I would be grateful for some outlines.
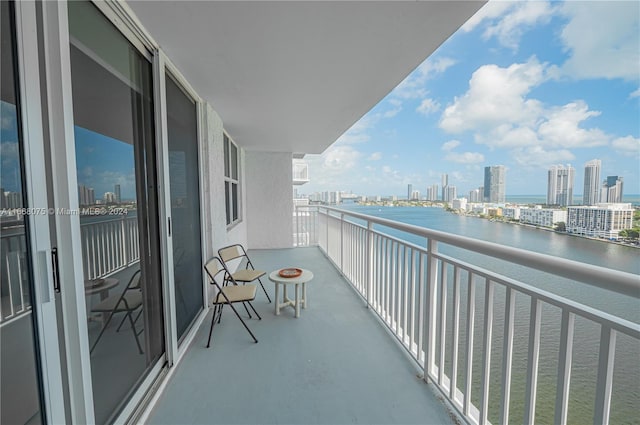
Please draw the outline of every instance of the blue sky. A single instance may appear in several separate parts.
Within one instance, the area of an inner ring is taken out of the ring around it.
[[[78,179],[78,184],[94,188],[96,199],[103,199],[104,192],[115,192],[115,184],[120,184],[122,200],[136,200],[135,185],[134,154],[132,145],[75,125],[76,160]]]
[[[301,193],[330,190],[352,191],[362,195],[406,195],[408,183],[425,195],[427,185],[440,184],[440,175],[447,172],[460,197],[483,184],[483,168],[489,165],[505,165],[507,169],[507,195],[546,194],[548,166],[556,164],[571,164],[576,170],[574,194],[582,194],[585,163],[593,158],[602,160],[602,178],[611,175],[624,176],[624,194],[640,194],[640,1],[508,2],[488,3],[433,54],[321,155],[308,155],[310,182],[299,189]]]

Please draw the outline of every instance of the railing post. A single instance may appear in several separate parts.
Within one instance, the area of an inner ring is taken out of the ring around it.
[[[594,414],[594,424],[609,424],[610,409],[612,388],[613,372],[615,354],[616,336],[616,331],[611,329],[611,327],[603,324],[601,330],[600,344],[598,364],[598,369],[596,385],[596,396]]]
[[[300,229],[300,224],[299,207],[295,205],[294,206],[295,229],[295,241],[294,245],[295,247],[299,247],[300,245],[299,241]]]
[[[539,359],[540,339],[541,312],[542,304],[539,299],[533,297],[531,301],[528,354],[525,403],[525,410],[524,423],[534,423],[535,419],[535,409],[537,388],[538,366]]]
[[[424,375],[424,379],[427,380],[434,364],[435,351],[436,325],[436,297],[437,293],[436,288],[438,261],[434,256],[438,251],[437,242],[429,237],[427,244],[428,265],[426,288],[427,301],[426,322],[424,329],[425,333],[425,340],[427,347],[425,355]]]
[[[371,303],[371,294],[373,283],[372,281],[373,277],[373,266],[374,246],[372,234],[373,224],[371,221],[367,221],[367,227],[366,240],[367,246],[366,269],[366,305],[367,309]]]
[[[326,211],[326,243],[326,252],[330,259],[331,258],[330,251],[329,234],[330,216],[330,212],[327,208]]]
[[[124,216],[121,216],[120,224],[121,230],[121,238],[122,262],[123,266],[127,266],[128,264],[127,246],[126,229],[126,224]]]
[[[344,266],[344,245],[343,247],[344,241],[344,215],[342,212],[340,215],[340,269],[343,275],[345,275]]]

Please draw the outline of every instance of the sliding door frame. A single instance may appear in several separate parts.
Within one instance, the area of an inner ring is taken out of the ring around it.
[[[53,423],[65,423],[64,398],[55,299],[51,258],[51,244],[49,229],[46,176],[45,169],[44,134],[41,106],[40,71],[38,52],[36,6],[35,2],[25,2],[15,1],[13,5],[16,33],[17,71],[20,125],[23,149],[24,188],[27,198],[27,206],[38,213],[25,215],[25,224],[28,229],[29,260],[30,271],[33,294],[32,314],[34,319],[35,346],[41,397],[41,420]]]

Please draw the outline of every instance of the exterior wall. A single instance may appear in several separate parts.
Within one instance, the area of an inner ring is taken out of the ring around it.
[[[466,210],[467,206],[467,199],[465,198],[457,198],[459,199],[454,199],[452,202],[452,208],[460,210]]]
[[[240,148],[240,188],[242,195],[240,210],[242,218],[240,222],[227,229],[226,220],[224,185],[224,173],[223,124],[221,119],[211,106],[206,104],[206,143],[201,152],[203,160],[201,166],[203,175],[203,208],[205,220],[204,236],[205,240],[205,261],[216,255],[219,248],[232,244],[237,243],[247,246],[247,230],[245,190],[245,160],[243,150]]]
[[[612,239],[618,239],[620,230],[632,228],[633,214],[634,211],[630,204],[601,204],[596,206],[590,206],[572,207],[568,208],[567,232],[594,237],[600,237]]]
[[[518,220],[520,219],[520,213],[521,209],[516,207],[517,208],[504,208],[503,211],[503,216],[506,218]]]
[[[567,218],[567,212],[562,210],[534,208],[536,209],[522,209],[520,213],[520,222],[530,224],[546,227],[553,227],[555,223],[562,222],[566,222]]]
[[[249,151],[245,153],[246,159],[244,168],[245,172],[246,201],[243,210],[246,214],[243,221],[246,220],[247,226],[248,248],[255,249],[288,248],[293,247],[293,214],[291,153],[278,153]]]

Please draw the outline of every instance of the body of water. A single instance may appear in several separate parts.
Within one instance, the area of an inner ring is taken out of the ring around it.
[[[400,207],[386,207],[346,205],[342,208],[361,213],[519,248],[640,275],[640,249],[567,235],[523,226],[452,214],[440,208]],[[442,246],[441,252],[512,278],[636,323],[640,323],[640,300],[616,294],[604,289],[580,283],[449,246]],[[575,330],[568,423],[592,423],[600,334],[600,326],[591,321],[577,317]],[[611,416],[611,423],[640,423],[640,342],[621,334],[617,337]],[[560,334],[561,310],[544,303],[542,315],[536,423],[553,423]],[[514,342],[510,422],[522,424],[526,375],[530,298],[519,294],[516,298],[516,321]],[[491,402],[489,418],[493,423],[499,422],[499,398],[501,390],[502,342],[504,321],[505,289],[497,286],[495,295],[490,398]],[[474,381],[479,383],[482,357],[481,344],[483,335],[484,283],[480,278],[477,283],[474,363]],[[425,247],[425,239],[387,228],[378,228],[383,232]],[[459,367],[465,363],[466,328],[460,331]],[[451,338],[447,339],[445,370],[450,371]],[[480,402],[480,389],[477,385],[472,392],[472,400],[478,406]],[[448,329],[452,333],[452,299],[448,308]],[[461,286],[463,307],[466,300],[466,284]],[[465,310],[461,308],[461,324],[466,323]],[[461,374],[458,378],[459,387],[464,385],[464,378]],[[452,289],[451,285],[448,293],[451,299]]]

